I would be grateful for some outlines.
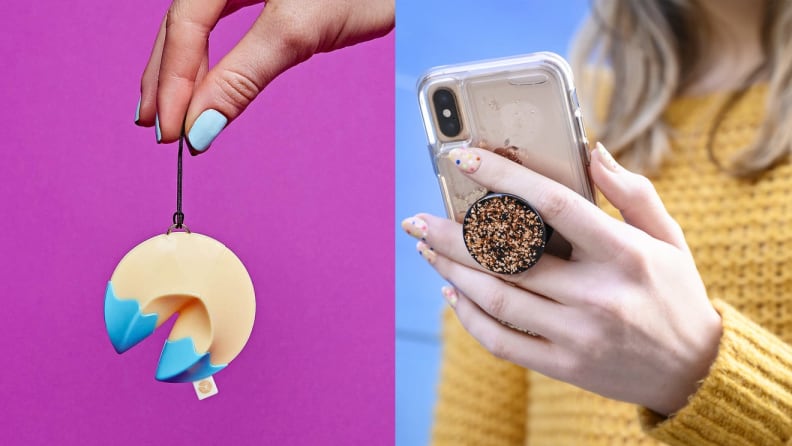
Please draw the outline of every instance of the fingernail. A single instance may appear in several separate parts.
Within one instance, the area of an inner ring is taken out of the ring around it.
[[[158,144],[160,143],[162,138],[158,115],[157,113],[155,116],[155,131],[156,139]]]
[[[450,286],[442,286],[441,291],[443,296],[447,302],[452,308],[456,307],[458,300],[458,295],[454,287]]]
[[[223,129],[228,121],[226,117],[216,110],[210,109],[201,113],[193,125],[188,135],[189,142],[193,149],[200,152],[205,151]]]
[[[605,167],[609,169],[610,171],[615,172],[619,169],[619,165],[607,149],[599,142],[597,142],[596,147],[597,150],[601,156],[601,160]]]
[[[481,161],[480,155],[468,149],[460,148],[455,148],[448,153],[448,157],[452,160],[459,169],[467,173],[473,173],[479,168]]]
[[[412,217],[405,219],[401,223],[401,227],[411,236],[425,241],[427,234],[428,226],[426,222],[422,219],[418,217]]]
[[[140,113],[141,103],[142,98],[139,98],[137,105],[135,114],[135,118],[134,123],[137,125],[139,121],[140,117]]]
[[[431,247],[423,241],[419,241],[416,248],[422,257],[427,260],[430,264],[434,264],[436,259],[437,255]]]

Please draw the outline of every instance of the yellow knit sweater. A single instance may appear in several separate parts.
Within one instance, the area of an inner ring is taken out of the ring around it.
[[[792,219],[792,162],[776,167],[755,184],[738,180],[719,171],[707,158],[705,142],[714,111],[725,96],[714,95],[676,99],[666,111],[665,120],[673,128],[673,153],[653,182],[671,214],[681,223],[713,304],[722,316],[724,331],[715,363],[688,404],[671,419],[663,419],[646,410],[626,403],[610,400],[494,358],[467,334],[450,311],[445,314],[443,363],[433,436],[433,445],[532,445],[738,445],[792,445]],[[724,160],[751,141],[763,116],[767,86],[754,86],[722,123],[714,143],[718,157]]]

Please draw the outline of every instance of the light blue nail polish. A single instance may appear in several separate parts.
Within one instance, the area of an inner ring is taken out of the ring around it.
[[[189,142],[193,149],[197,151],[205,151],[223,129],[228,121],[226,117],[219,112],[213,109],[209,109],[201,113],[193,125],[188,135]]]
[[[161,133],[158,115],[157,113],[155,116],[155,132],[157,143],[160,143],[162,138]]]
[[[142,97],[141,99],[140,97],[138,102],[135,114],[135,118],[134,122],[137,124],[140,118],[140,110]]]

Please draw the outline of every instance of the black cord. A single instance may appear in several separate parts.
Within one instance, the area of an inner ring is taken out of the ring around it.
[[[177,182],[176,205],[176,211],[173,215],[172,220],[175,227],[180,229],[183,227],[184,217],[182,210],[182,161],[183,145],[184,133],[182,132],[179,139],[178,150],[177,173]]]

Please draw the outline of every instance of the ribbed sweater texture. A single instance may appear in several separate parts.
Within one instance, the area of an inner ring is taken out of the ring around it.
[[[792,446],[792,163],[786,162],[771,169],[757,181],[739,180],[718,169],[708,158],[706,144],[708,132],[725,93],[675,99],[669,106],[663,118],[671,130],[672,153],[652,181],[670,213],[682,226],[713,305],[722,317],[723,331],[716,360],[685,407],[668,419],[631,404],[610,400],[493,357],[470,337],[450,310],[443,315],[443,362],[432,439],[435,446],[653,445]],[[764,116],[767,86],[760,85],[752,87],[721,122],[714,140],[714,154],[724,162],[752,141]],[[606,211],[615,214],[611,206],[604,204]]]

